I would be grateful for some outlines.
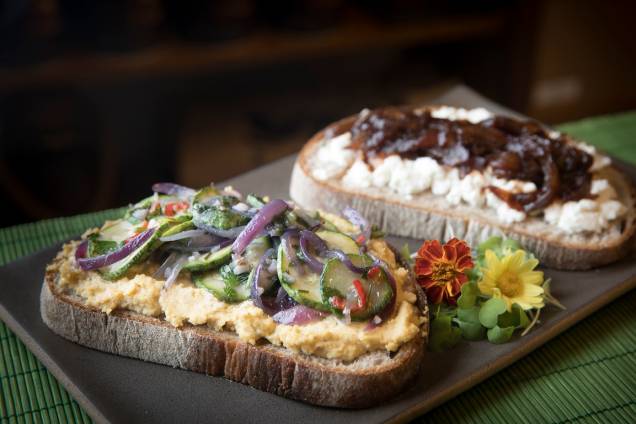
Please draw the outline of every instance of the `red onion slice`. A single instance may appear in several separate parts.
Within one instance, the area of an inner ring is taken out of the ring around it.
[[[251,297],[255,305],[263,310],[270,315],[276,312],[272,306],[271,302],[264,302],[263,298],[263,294],[272,288],[276,281],[276,273],[269,272],[269,267],[266,261],[275,259],[275,250],[270,248],[265,253],[260,259],[254,270],[253,281],[250,290]]]
[[[300,248],[304,261],[312,271],[318,273],[322,272],[324,266],[323,262],[316,258],[316,256],[311,252],[311,248],[314,248],[317,252],[319,254],[323,252],[327,249],[326,243],[314,233],[307,230],[300,231]]]
[[[343,211],[343,215],[353,224],[360,227],[361,233],[360,233],[364,238],[365,243],[370,239],[371,233],[371,227],[366,219],[356,210],[350,207],[346,207]]]
[[[88,240],[84,240],[77,246],[75,254],[75,259],[78,260],[86,257],[87,252],[88,248]]]
[[[360,274],[364,274],[368,271],[369,267],[359,267],[353,264],[353,263],[347,254],[340,250],[335,249],[331,250],[328,250],[323,253],[322,256],[329,259],[332,258],[336,258],[340,260],[350,271]]]
[[[288,309],[280,311],[272,316],[272,319],[279,324],[292,325],[299,325],[306,324],[323,318],[328,315],[323,312],[313,309],[303,305],[297,305]]]
[[[196,191],[191,188],[168,182],[161,182],[153,184],[152,189],[155,192],[169,195],[173,195],[183,200],[189,199],[195,195]]]
[[[167,258],[161,266],[157,269],[153,275],[154,278],[165,280],[163,288],[166,289],[173,285],[180,272],[187,261],[187,255],[173,251]]]
[[[233,252],[236,254],[242,254],[251,241],[264,230],[267,225],[272,222],[274,218],[286,211],[289,207],[287,203],[280,199],[274,199],[263,206],[247,225],[243,231],[238,235],[233,245]]]
[[[134,237],[134,238],[130,240],[120,248],[110,253],[90,258],[80,257],[77,261],[81,269],[87,271],[110,265],[125,258],[150,239],[150,238],[154,233],[156,229],[155,228],[151,228]]]

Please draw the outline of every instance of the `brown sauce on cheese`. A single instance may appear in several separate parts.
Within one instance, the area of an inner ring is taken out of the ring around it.
[[[374,110],[360,116],[349,128],[352,134],[352,147],[361,150],[367,160],[376,157],[385,157],[396,153],[404,158],[431,157],[441,164],[456,167],[463,176],[473,170],[483,170],[490,166],[493,174],[500,178],[530,181],[536,184],[537,191],[530,193],[512,193],[493,186],[489,189],[513,208],[527,212],[535,211],[547,207],[554,199],[576,200],[590,196],[592,156],[567,142],[567,137],[562,135],[557,138],[551,138],[545,129],[536,122],[519,120],[501,116],[497,116],[475,124],[468,121],[433,118],[428,110],[419,113],[407,108],[388,107]],[[340,132],[345,128],[337,128],[335,132]]]

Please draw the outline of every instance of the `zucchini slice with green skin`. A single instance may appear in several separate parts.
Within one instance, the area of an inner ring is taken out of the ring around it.
[[[92,236],[88,238],[87,253],[87,257],[93,257],[102,255],[107,254],[114,251],[118,249],[123,244],[110,240],[101,240],[96,236]]]
[[[192,272],[203,271],[219,268],[221,266],[230,262],[232,254],[232,246],[230,245],[213,252],[204,254],[194,259],[188,261],[183,267],[184,270],[187,270]]]
[[[193,198],[193,203],[201,203],[211,199],[220,195],[220,191],[215,187],[209,186],[201,189],[197,192]]]
[[[327,312],[331,312],[331,306],[323,302],[320,287],[320,276],[312,272],[303,264],[299,260],[296,265],[292,266],[285,254],[282,243],[278,248],[277,264],[278,278],[283,288],[292,299],[299,303],[315,309]]]
[[[218,300],[229,303],[237,303],[246,300],[250,297],[250,290],[248,282],[247,274],[242,274],[238,275],[234,274],[230,267],[226,265],[219,270],[215,270],[199,273],[192,273],[192,280],[197,287],[205,289],[211,292]]]
[[[105,267],[98,269],[98,271],[105,279],[112,280],[116,280],[124,276],[131,267],[143,261],[157,248],[161,245],[161,241],[159,239],[165,230],[172,225],[170,222],[165,222],[158,227],[145,243],[140,246],[132,253],[123,259]]]
[[[191,219],[190,219],[183,222],[177,223],[165,231],[162,235],[162,237],[164,236],[168,236],[172,235],[195,228],[194,224]],[[182,217],[187,218],[185,215]]]
[[[331,306],[331,311],[336,314],[342,316],[342,310],[334,305],[332,301],[334,297],[344,300],[348,298],[359,299],[354,283],[354,279],[359,281],[366,298],[366,303],[362,309],[352,308],[351,313],[351,319],[355,321],[365,321],[384,310],[393,297],[393,291],[384,270],[380,267],[375,268],[373,275],[361,275],[351,271],[338,259],[330,259],[325,266],[320,280],[322,298],[323,302]],[[349,255],[350,258],[355,265],[368,264],[370,260],[358,255]]]
[[[244,257],[249,264],[252,269],[256,267],[260,259],[271,246],[272,248],[271,238],[267,235],[255,238],[245,249]]]
[[[119,220],[109,222],[100,228],[98,235],[98,240],[106,240],[121,243],[128,239],[136,234],[139,224],[134,224],[126,220],[121,219]]]
[[[346,254],[351,255],[355,255],[359,254],[360,249],[356,242],[350,237],[343,233],[335,231],[325,230],[320,230],[316,232],[316,235],[324,241],[327,245],[329,249],[337,249],[342,251]]]

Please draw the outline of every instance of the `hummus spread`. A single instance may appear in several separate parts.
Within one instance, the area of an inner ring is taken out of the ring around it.
[[[424,319],[415,304],[417,295],[408,287],[408,271],[397,264],[393,253],[382,240],[371,240],[368,245],[370,251],[388,264],[396,281],[396,311],[393,317],[374,329],[366,330],[367,323],[345,323],[333,315],[318,321],[303,325],[290,325],[278,324],[250,300],[235,304],[226,303],[217,299],[207,290],[198,288],[193,284],[188,273],[184,272],[170,289],[162,290],[164,281],[152,277],[153,267],[137,268],[128,276],[115,281],[104,280],[98,272],[81,270],[75,263],[74,254],[77,242],[66,244],[60,255],[63,261],[56,261],[54,266],[59,273],[58,286],[64,292],[82,298],[87,305],[109,314],[116,309],[125,309],[145,315],[156,317],[162,317],[176,327],[189,323],[195,325],[206,325],[218,331],[234,331],[240,339],[252,344],[264,339],[275,345],[283,346],[292,350],[325,358],[351,361],[365,353],[379,350],[394,351],[417,335]]]

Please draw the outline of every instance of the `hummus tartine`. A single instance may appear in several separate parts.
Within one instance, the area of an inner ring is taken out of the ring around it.
[[[122,219],[106,222],[101,228],[87,231],[81,241],[67,243],[47,271],[56,275],[56,291],[80,300],[85,305],[107,314],[122,310],[160,319],[178,328],[188,325],[205,326],[216,331],[235,333],[240,340],[253,345],[265,343],[286,348],[294,352],[347,363],[373,352],[397,352],[400,347],[421,337],[426,330],[426,316],[418,306],[418,297],[409,270],[401,263],[392,249],[354,210],[346,210],[347,220],[330,214],[301,210],[289,203],[250,195],[244,197],[230,187],[220,190],[212,186],[196,191],[171,184],[160,184],[153,187],[155,195],[130,206]]]

